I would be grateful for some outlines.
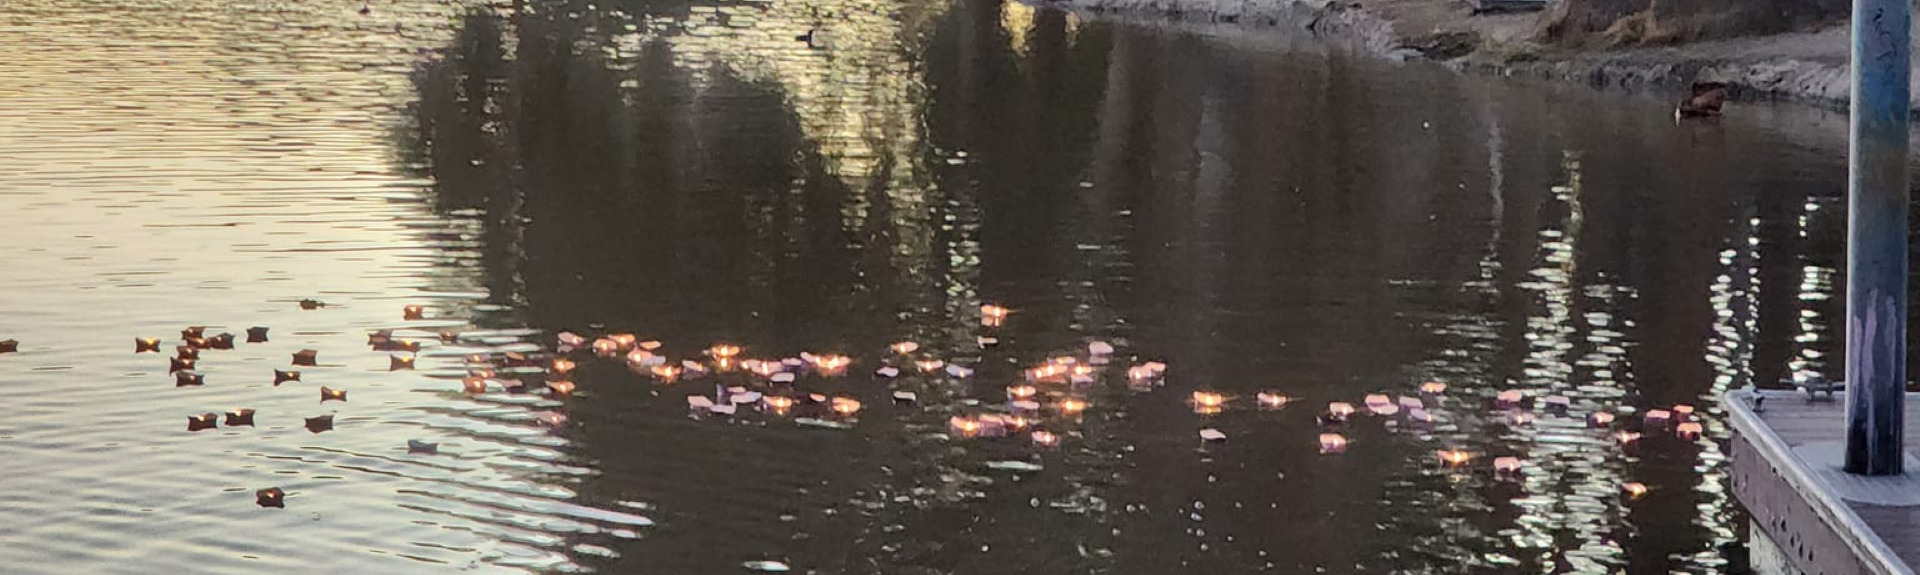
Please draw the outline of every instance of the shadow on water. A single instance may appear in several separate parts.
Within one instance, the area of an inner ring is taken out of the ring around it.
[[[1788,135],[1832,127],[1820,113],[1766,108],[1716,124],[1672,124],[1659,101],[1499,83],[1336,55],[1277,52],[1191,35],[1082,22],[1071,15],[1003,2],[961,2],[914,30],[887,29],[874,36],[925,41],[858,44],[861,29],[840,30],[840,47],[740,40],[735,52],[701,53],[739,28],[703,25],[690,6],[660,24],[587,8],[471,12],[451,49],[418,73],[417,136],[407,151],[427,167],[439,211],[480,221],[484,282],[504,324],[584,331],[635,330],[684,357],[715,341],[738,341],[765,358],[822,350],[857,356],[865,373],[888,341],[915,338],[940,357],[980,367],[977,379],[921,378],[893,385],[921,393],[920,405],[891,405],[863,375],[816,385],[861,396],[872,407],[852,430],[802,429],[783,419],[690,420],[678,394],[703,392],[704,382],[668,387],[603,364],[585,368],[571,449],[596,470],[578,486],[583,504],[638,504],[661,524],[640,540],[616,542],[620,571],[710,571],[762,557],[830,573],[1659,572],[1738,572],[1745,522],[1727,490],[1717,396],[1728,388],[1834,371],[1825,317],[1833,317],[1840,166],[1831,150],[1803,148]],[[947,416],[996,402],[1022,366],[1095,338],[1175,366],[1168,388],[1145,394],[1102,388],[1059,452],[941,436]],[[1316,409],[1373,392],[1408,396],[1429,379],[1450,384],[1446,398],[1424,397],[1435,422],[1372,417],[1338,428],[1354,445],[1344,456],[1318,455]],[[1697,405],[1707,437],[1690,441],[1650,427],[1640,444],[1624,448],[1581,418],[1598,410],[1621,413],[1619,429],[1641,429],[1636,410]],[[779,66],[882,53],[906,61],[888,76],[824,88]],[[1502,390],[1568,398],[1572,414],[1517,422],[1494,398]],[[982,301],[1018,309],[995,348],[981,350],[973,314]],[[1180,400],[1200,388],[1240,397],[1224,414],[1199,416]],[[1275,413],[1251,409],[1252,395],[1279,389],[1299,402]],[[1523,476],[1497,479],[1485,467],[1495,455],[1525,458]],[[1467,449],[1479,458],[1465,470],[1437,466],[1434,449]],[[833,91],[897,94],[889,108]],[[1227,444],[1196,446],[1199,427],[1227,432]],[[989,467],[1005,460],[1043,464],[1038,472]],[[1621,494],[1627,481],[1653,487],[1644,498]]]

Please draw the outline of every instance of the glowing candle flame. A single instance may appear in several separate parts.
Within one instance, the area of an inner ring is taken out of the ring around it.
[[[1596,428],[1610,426],[1615,420],[1615,416],[1609,412],[1602,411],[1593,413],[1589,418],[1589,425]]]
[[[424,318],[424,307],[417,305],[408,305],[403,308],[403,318],[406,320],[419,320]]]
[[[1435,453],[1439,460],[1448,467],[1456,467],[1464,465],[1472,459],[1472,454],[1462,450],[1442,450]]]
[[[839,415],[849,417],[859,412],[862,408],[862,403],[851,398],[840,397],[836,397],[831,400],[830,409]]]
[[[576,333],[563,331],[557,334],[557,340],[560,345],[571,347],[579,347],[587,342],[586,338]]]
[[[1010,399],[1028,399],[1034,397],[1038,391],[1034,386],[1021,384],[1007,387],[1007,393]]]
[[[1213,407],[1216,408],[1221,407],[1226,402],[1226,398],[1220,393],[1207,391],[1196,391],[1192,393],[1192,403],[1197,406]]]
[[[930,359],[926,360],[920,360],[915,362],[916,367],[923,373],[929,373],[940,369],[945,366],[945,362],[937,359]]]
[[[1321,433],[1319,437],[1320,453],[1325,454],[1333,454],[1345,452],[1348,446],[1348,440],[1342,435],[1335,433]]]
[[[1646,494],[1650,490],[1647,486],[1638,482],[1629,482],[1622,485],[1623,491],[1627,493],[1630,498],[1636,499]]]
[[[1045,447],[1053,447],[1059,445],[1059,437],[1053,433],[1045,431],[1034,431],[1030,436],[1033,443],[1038,446]]]
[[[812,356],[811,361],[817,373],[830,376],[843,374],[852,363],[852,359],[848,357],[839,355]]]
[[[793,408],[794,404],[794,399],[790,397],[780,396],[764,396],[763,401],[767,409],[771,410],[777,414],[785,414]]]
[[[557,358],[552,361],[551,366],[551,371],[556,374],[568,374],[574,371],[577,367],[574,361],[563,358]]]
[[[622,349],[632,348],[637,343],[637,337],[630,333],[616,333],[607,335],[607,339],[615,342]]]
[[[708,355],[717,359],[728,359],[737,356],[742,350],[739,346],[727,344],[717,344],[705,350]]]
[[[1420,385],[1420,392],[1431,395],[1437,395],[1445,393],[1447,386],[1444,382],[1430,381]]]
[[[543,412],[536,415],[536,421],[549,427],[559,427],[565,425],[569,418],[564,414],[557,412]]]
[[[655,377],[664,382],[672,382],[677,380],[682,372],[682,368],[676,366],[664,365],[658,365],[652,367],[650,371]]]
[[[757,362],[752,365],[746,367],[749,371],[764,378],[769,378],[783,371],[784,367],[780,364],[776,362]]]
[[[408,356],[390,356],[390,371],[410,370],[414,369],[415,362],[415,358]]]
[[[475,394],[484,393],[487,388],[486,378],[476,376],[463,378],[463,388],[466,393]]]
[[[552,381],[547,384],[550,390],[559,395],[570,395],[575,391],[576,385],[574,382],[561,380],[563,381]]]
[[[997,305],[989,304],[981,306],[981,322],[984,327],[999,327],[1003,325],[1007,317],[1012,312],[1008,309]]]
[[[952,430],[964,437],[973,437],[979,434],[981,427],[981,422],[972,418],[960,416],[955,416],[950,418],[949,425]]]
[[[602,357],[611,357],[619,353],[621,349],[621,345],[617,342],[611,339],[605,338],[595,339],[592,345],[592,349],[595,354]]]
[[[1637,432],[1625,431],[1620,431],[1614,434],[1614,436],[1617,442],[1623,446],[1634,443],[1641,438],[1641,434]]]
[[[136,353],[159,352],[160,342],[158,338],[138,338],[136,341]]]
[[[907,355],[916,352],[920,347],[918,343],[910,341],[902,341],[891,344],[888,348],[894,353],[900,355]]]
[[[1330,402],[1328,406],[1326,414],[1331,421],[1344,421],[1350,417],[1354,412],[1354,408],[1351,404],[1344,402]]]
[[[1068,415],[1075,415],[1084,412],[1089,406],[1088,402],[1084,400],[1069,398],[1060,401],[1056,404],[1056,408],[1062,413]]]
[[[1288,402],[1290,398],[1277,392],[1261,392],[1256,395],[1257,402],[1262,408],[1271,409],[1277,409],[1285,406]]]
[[[346,390],[342,389],[335,389],[323,386],[320,390],[322,402],[333,400],[342,401],[346,401]]]

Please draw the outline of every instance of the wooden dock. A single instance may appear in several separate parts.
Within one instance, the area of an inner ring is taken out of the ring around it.
[[[1734,494],[1752,514],[1751,539],[1756,572],[1766,575],[1841,574],[1912,575],[1920,559],[1920,457],[1920,417],[1909,416],[1905,421],[1909,442],[1906,475],[1894,477],[1868,477],[1845,474],[1840,469],[1843,451],[1844,399],[1810,400],[1806,394],[1783,391],[1738,391],[1727,394],[1728,415],[1735,432],[1731,445]],[[1906,402],[1910,414],[1920,405],[1920,395],[1909,394]]]

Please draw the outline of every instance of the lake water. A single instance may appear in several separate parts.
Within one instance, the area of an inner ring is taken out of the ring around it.
[[[21,342],[0,361],[0,572],[21,573],[749,572],[778,562],[799,573],[917,575],[997,573],[1720,573],[1743,569],[1746,520],[1728,491],[1719,393],[1803,374],[1834,375],[1835,269],[1843,256],[1845,116],[1791,106],[1739,105],[1722,121],[1675,124],[1666,94],[1638,95],[1474,77],[1338,53],[1280,31],[1216,34],[1096,22],[1002,1],[527,1],[520,7],[403,0],[286,0],[7,0],[0,15],[0,338]],[[462,393],[463,379],[512,353],[551,351],[560,330],[659,339],[674,363],[728,341],[765,360],[835,352],[854,359],[848,375],[771,386],[741,371],[671,382],[580,350],[573,395],[502,389],[511,378],[542,390],[538,370],[501,368],[485,393]],[[1061,443],[957,434],[951,418],[1002,412],[1026,368],[1100,340],[1119,349],[1091,385],[1041,384],[1048,406],[1030,419]],[[270,341],[202,352],[202,387],[175,387],[166,357],[194,324],[213,334],[269,326]],[[716,381],[803,399],[791,413],[690,414],[686,395],[710,393]],[[1371,414],[1323,427],[1318,412],[1372,393],[1419,398],[1433,422]],[[1638,413],[1692,404],[1704,436],[1684,439]],[[886,348],[902,340],[975,374],[922,373]],[[256,408],[256,425],[187,432],[185,416]],[[417,369],[396,371],[369,332],[420,342]],[[1170,366],[1157,389],[1127,386],[1125,367],[1150,360]],[[861,400],[853,418],[804,403],[809,392]],[[273,383],[301,349],[319,352],[299,382]],[[1195,413],[1193,391],[1225,393],[1221,413]],[[1013,309],[1002,327],[982,326],[983,303]],[[284,510],[254,504],[264,487],[286,490]],[[1325,431],[1351,441],[1343,454],[1319,453]],[[1464,467],[1441,466],[1436,450],[1472,453]],[[1517,477],[1492,471],[1499,456],[1523,458]],[[1282,410],[1258,407],[1262,390],[1293,398]],[[1531,409],[1501,407],[1501,391],[1522,391]],[[161,338],[161,353],[135,354],[135,337]],[[348,402],[319,402],[319,386],[348,390]],[[1584,422],[1597,410],[1620,414],[1606,430]],[[1632,428],[1646,435],[1623,449],[1610,433]],[[331,414],[335,428],[314,434],[304,419]],[[1068,397],[1090,404],[1077,416],[1053,408]],[[409,453],[408,440],[438,442],[438,454]]]

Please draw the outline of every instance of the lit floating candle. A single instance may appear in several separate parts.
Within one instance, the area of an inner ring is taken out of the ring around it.
[[[889,348],[892,352],[898,355],[909,355],[920,349],[920,344],[910,341],[902,341],[891,344]]]
[[[1496,402],[1502,407],[1513,407],[1518,405],[1525,399],[1525,395],[1522,391],[1516,390],[1506,390],[1498,393],[1496,397]]]
[[[211,349],[224,350],[232,350],[235,346],[235,335],[231,333],[223,333],[206,339],[207,347]]]
[[[418,305],[408,305],[403,307],[403,320],[419,320],[424,319],[424,315],[425,307]]]
[[[836,413],[844,417],[850,417],[858,413],[862,408],[862,403],[852,398],[840,397],[833,397],[830,404],[830,409]]]
[[[206,349],[208,346],[208,342],[206,338],[201,337],[183,339],[183,341],[186,345],[195,349]]]
[[[169,373],[173,373],[185,371],[190,371],[194,369],[196,365],[196,360],[191,358],[171,358],[170,363]]]
[[[714,345],[706,350],[706,354],[717,359],[730,359],[736,357],[743,350],[738,346],[724,343]]]
[[[487,379],[482,377],[474,376],[463,378],[463,389],[466,393],[473,394],[485,393],[487,388]]]
[[[958,379],[967,379],[973,377],[974,370],[963,366],[952,364],[948,364],[945,371],[951,376]]]
[[[199,350],[190,346],[178,346],[176,349],[176,357],[183,359],[188,359],[197,360],[199,357]]]
[[[402,339],[397,339],[392,342],[390,346],[390,351],[400,351],[414,353],[421,351],[422,347],[421,343],[417,341]],[[510,357],[513,354],[509,353]]]
[[[1190,402],[1196,411],[1206,411],[1210,413],[1218,413],[1227,401],[1226,397],[1218,392],[1206,391],[1194,391],[1191,396]]]
[[[1650,490],[1645,484],[1637,482],[1629,482],[1622,485],[1622,490],[1627,494],[1630,499],[1637,499],[1646,494]]]
[[[775,413],[784,415],[792,409],[795,402],[792,397],[769,395],[762,398],[764,409]]]
[[[1056,409],[1064,415],[1076,415],[1082,413],[1090,406],[1088,402],[1084,400],[1072,398],[1068,398],[1060,401],[1055,404]]]
[[[892,397],[896,403],[908,404],[917,402],[917,393],[910,391],[896,391],[892,393]]]
[[[316,310],[326,306],[326,304],[317,300],[309,299],[303,299],[299,301],[299,307],[304,310]]]
[[[237,408],[226,413],[225,424],[230,427],[239,426],[254,426],[254,416],[256,412],[254,409],[242,408]]]
[[[493,378],[498,376],[497,370],[490,368],[478,368],[469,370],[469,375],[484,378]]]
[[[399,356],[390,356],[390,371],[413,370],[415,365],[416,358],[412,356]]]
[[[1348,420],[1355,411],[1354,407],[1350,403],[1342,402],[1329,402],[1325,415],[1327,420],[1333,422],[1343,422]]]
[[[611,340],[617,343],[622,350],[632,348],[637,344],[637,338],[634,334],[628,333],[615,333],[607,335],[607,339]]]
[[[1604,411],[1600,411],[1592,414],[1588,417],[1588,423],[1589,427],[1598,428],[1604,428],[1610,426],[1615,420],[1614,414]]]
[[[136,353],[146,353],[150,352],[157,353],[159,350],[161,341],[157,338],[136,338]]]
[[[268,508],[285,508],[285,492],[281,489],[277,487],[271,487],[262,489],[256,491],[256,503],[259,507]]]
[[[191,432],[195,432],[208,429],[214,429],[218,428],[219,422],[219,414],[209,412],[201,414],[190,416],[187,430]]]
[[[595,354],[602,357],[611,357],[616,355],[621,351],[621,347],[619,343],[611,339],[605,338],[601,338],[595,340],[592,344],[592,349]]]
[[[1075,365],[1070,368],[1070,374],[1069,381],[1075,384],[1090,384],[1094,382],[1097,371],[1095,367],[1088,365]]]
[[[1390,416],[1395,415],[1399,412],[1399,408],[1385,394],[1370,394],[1364,397],[1364,403],[1370,413],[1382,416]]]
[[[1440,395],[1445,393],[1447,389],[1447,384],[1437,381],[1430,381],[1421,384],[1420,389],[1421,393],[1429,395]]]
[[[1699,422],[1694,422],[1691,421],[1678,424],[1675,429],[1676,435],[1684,439],[1691,440],[1697,439],[1704,433],[1703,425]]]
[[[1318,436],[1321,454],[1334,454],[1343,453],[1347,450],[1348,444],[1348,440],[1342,435],[1335,433],[1323,433]]]
[[[1007,317],[1012,311],[1007,308],[993,304],[988,304],[980,306],[982,326],[993,327],[998,327],[1002,325]]]
[[[1519,458],[1510,456],[1495,458],[1493,465],[1494,470],[1498,475],[1510,476],[1519,474],[1522,469],[1523,463]]]
[[[391,343],[392,339],[392,330],[377,330],[368,334],[368,345],[378,348]]]
[[[1038,389],[1031,385],[1021,384],[1018,384],[1007,387],[1007,394],[1010,399],[1018,400],[1023,399],[1029,399],[1033,397],[1038,393]]]
[[[565,425],[569,418],[563,413],[549,411],[536,414],[536,421],[543,425],[552,428],[557,428]]]
[[[1672,413],[1666,410],[1654,409],[1646,412],[1643,417],[1643,423],[1652,426],[1664,426],[1672,421]]]
[[[779,384],[793,384],[797,379],[797,374],[783,371],[772,375],[768,380],[772,383]]]
[[[1031,441],[1037,446],[1045,448],[1049,448],[1057,446],[1060,440],[1056,434],[1046,431],[1035,431],[1030,434]]]
[[[1088,351],[1091,356],[1105,356],[1113,354],[1116,351],[1113,345],[1104,341],[1093,341],[1088,344]]]
[[[1642,437],[1641,433],[1622,430],[1614,434],[1615,441],[1623,446],[1629,445],[1638,441]]]
[[[547,382],[547,386],[552,393],[559,395],[571,395],[576,389],[576,384],[570,381],[561,380]]]
[[[682,372],[681,368],[676,366],[662,365],[651,367],[650,371],[655,378],[662,382],[672,382],[677,381]]]
[[[176,373],[176,387],[199,386],[204,385],[204,375],[191,371],[181,371]]]
[[[190,326],[182,330],[181,335],[182,340],[191,340],[204,338],[205,326]]]
[[[273,385],[277,386],[290,381],[296,382],[300,381],[301,373],[297,371],[276,370],[274,372],[274,380]]]
[[[993,415],[992,418],[1005,428],[1017,431],[1024,430],[1031,426],[1033,422],[1024,416],[1016,415]]]
[[[1127,373],[1130,383],[1137,385],[1150,385],[1156,381],[1159,377],[1159,373],[1146,366],[1135,366],[1129,368]]]
[[[459,341],[460,334],[458,331],[450,330],[443,330],[437,333],[442,344],[455,344]]]
[[[342,389],[335,389],[323,386],[320,390],[321,402],[332,401],[346,401],[346,390]]]
[[[550,365],[550,372],[559,375],[570,374],[575,370],[576,366],[575,362],[564,358],[555,358]]]
[[[1459,467],[1464,465],[1471,461],[1472,457],[1470,453],[1463,450],[1441,450],[1436,452],[1436,456],[1442,464],[1448,467]]]
[[[846,356],[838,355],[826,355],[813,358],[812,362],[815,372],[823,376],[836,376],[843,375],[848,367],[852,364],[852,359]]]
[[[970,417],[960,416],[955,416],[949,419],[949,427],[952,432],[964,437],[972,438],[977,436],[981,433],[982,423],[978,420]]]
[[[269,341],[268,335],[269,327],[254,326],[247,329],[247,343],[263,343]]]
[[[1063,381],[1063,377],[1069,370],[1064,366],[1050,364],[1029,369],[1025,371],[1025,376],[1028,381],[1037,383],[1044,382],[1058,382]]]
[[[875,370],[875,376],[882,378],[892,378],[896,377],[900,374],[900,370],[898,368],[890,366],[883,366]]]
[[[558,345],[572,348],[577,348],[587,344],[588,340],[585,337],[573,332],[567,331],[563,331],[556,334],[556,340]]]
[[[698,377],[707,374],[708,370],[704,365],[698,362],[690,360],[683,360],[681,364],[684,375],[688,377]]]
[[[654,351],[659,349],[663,346],[662,342],[655,340],[649,340],[647,341],[639,342],[635,344],[639,349],[647,351]]]
[[[292,365],[299,366],[313,366],[317,365],[317,350],[305,349],[292,354]]]
[[[438,443],[429,442],[421,440],[407,440],[408,453],[413,454],[437,454],[439,445]]]
[[[1523,427],[1531,425],[1536,419],[1534,415],[1530,412],[1524,411],[1513,411],[1508,414],[1507,420],[1510,426],[1515,427]]]
[[[334,423],[334,415],[322,415],[320,416],[305,418],[305,427],[312,433],[316,434],[332,430]]]
[[[1693,406],[1686,404],[1676,404],[1670,409],[1675,421],[1689,421],[1696,410]]]
[[[913,362],[920,372],[925,373],[930,373],[940,369],[946,365],[944,361],[936,359],[926,359]]]

